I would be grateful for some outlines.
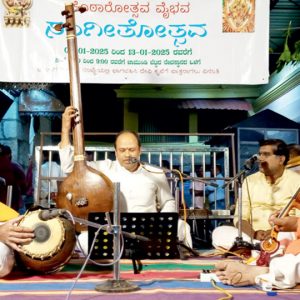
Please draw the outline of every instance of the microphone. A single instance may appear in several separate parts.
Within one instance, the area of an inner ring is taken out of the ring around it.
[[[252,155],[249,159],[246,160],[244,164],[244,168],[247,170],[251,170],[258,159],[258,154],[256,154]]]
[[[140,159],[139,161],[137,158],[133,157],[129,157],[129,161],[131,164],[140,163]]]
[[[45,221],[64,215],[66,213],[66,209],[54,209],[50,210],[41,210],[41,211],[38,216],[41,219],[39,220]]]

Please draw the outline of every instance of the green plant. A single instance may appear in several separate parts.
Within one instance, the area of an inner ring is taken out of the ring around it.
[[[284,66],[289,63],[296,63],[300,61],[300,40],[296,41],[293,48],[294,48],[294,52],[292,54],[289,45],[289,41],[291,37],[292,33],[291,35],[292,28],[291,27],[291,22],[290,20],[289,25],[287,31],[285,40],[284,49],[277,61],[276,64],[276,70],[277,72],[281,71]]]

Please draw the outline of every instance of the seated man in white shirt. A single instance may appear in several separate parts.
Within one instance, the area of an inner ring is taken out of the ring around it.
[[[141,145],[139,137],[135,132],[125,130],[117,135],[115,142],[115,148],[116,160],[114,161],[108,159],[100,161],[87,162],[89,166],[102,172],[113,182],[120,182],[120,212],[176,212],[175,200],[170,190],[165,174],[158,168],[142,165],[138,162],[141,152]],[[73,168],[73,150],[71,146],[69,136],[72,120],[77,117],[77,113],[74,107],[68,106],[63,115],[61,141],[59,145],[59,150],[62,169],[64,173],[70,173]],[[192,248],[192,242],[189,225],[185,222],[179,219],[178,226],[178,238],[187,246]],[[87,252],[87,242],[82,242],[85,252]],[[137,158],[136,162],[132,162],[132,158]]]

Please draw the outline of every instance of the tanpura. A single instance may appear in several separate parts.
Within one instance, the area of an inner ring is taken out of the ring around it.
[[[70,99],[71,105],[77,109],[79,117],[73,124],[74,163],[73,170],[59,186],[56,202],[57,207],[67,209],[75,216],[83,219],[87,219],[90,212],[108,212],[112,210],[113,206],[113,185],[109,178],[102,173],[88,166],[86,162],[85,155],[83,120],[81,97],[81,92],[79,70],[77,43],[74,4],[65,4],[65,9],[62,13],[66,19],[65,24],[59,24],[55,27],[57,31],[66,28],[67,36],[68,59],[70,82]],[[79,232],[87,227],[77,224],[75,229]],[[78,9],[82,13],[86,10],[83,6]]]

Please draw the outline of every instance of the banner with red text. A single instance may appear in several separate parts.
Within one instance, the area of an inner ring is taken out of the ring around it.
[[[269,16],[269,0],[147,0],[79,0],[73,2],[76,9],[80,6],[87,8],[84,13],[76,12],[78,54],[80,70],[80,79],[82,83],[148,83],[171,84],[262,84],[268,82]],[[64,10],[65,0],[3,0],[0,4],[0,48],[1,82],[39,82],[60,83],[69,82],[66,30],[56,31],[54,26],[65,21],[65,17],[60,13]]]

